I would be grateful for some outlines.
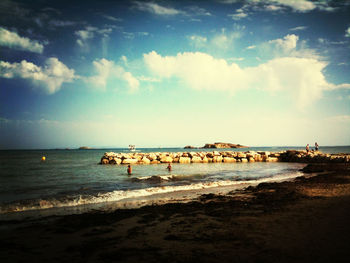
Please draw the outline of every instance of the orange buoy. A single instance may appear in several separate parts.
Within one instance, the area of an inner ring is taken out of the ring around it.
[[[42,156],[41,161],[46,161],[46,157],[44,156]]]

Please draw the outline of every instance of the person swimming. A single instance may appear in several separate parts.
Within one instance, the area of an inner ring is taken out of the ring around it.
[[[129,163],[127,170],[128,175],[131,175],[132,173],[132,168],[130,164]]]
[[[169,163],[167,167],[168,171],[170,172],[172,169],[172,167],[170,163]]]

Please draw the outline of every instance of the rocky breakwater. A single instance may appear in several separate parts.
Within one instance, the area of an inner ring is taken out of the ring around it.
[[[320,152],[316,152],[306,153],[306,151],[287,150],[287,151],[278,152],[274,153],[265,151],[261,152],[248,151],[246,152],[222,151],[202,152],[179,152],[175,153],[169,152],[139,153],[124,153],[106,152],[101,159],[100,164],[113,164],[117,165],[124,164],[149,164],[172,163],[228,163],[243,162],[241,163],[250,162],[288,162],[311,163],[350,163],[350,154],[324,154]]]
[[[279,154],[279,160],[283,162],[289,162],[310,163],[350,163],[350,154],[345,154],[341,153],[337,154],[326,154],[319,151],[312,151],[308,153],[306,151],[289,150],[285,151],[284,151]]]

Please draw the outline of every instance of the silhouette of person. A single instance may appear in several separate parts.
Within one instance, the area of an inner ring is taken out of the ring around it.
[[[309,144],[307,144],[306,147],[306,152],[309,153]]]
[[[316,141],[315,143],[315,150],[318,151],[319,147],[318,143]]]

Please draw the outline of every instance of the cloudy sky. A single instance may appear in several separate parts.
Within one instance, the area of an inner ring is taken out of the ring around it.
[[[27,1],[1,0],[0,5],[0,149],[13,149],[71,147],[86,145],[94,147],[127,147],[130,143],[140,147],[165,147],[191,145],[200,146],[217,140],[254,146],[303,145],[317,141],[321,145],[350,145],[350,1],[314,0],[278,0],[138,1],[63,1]]]

